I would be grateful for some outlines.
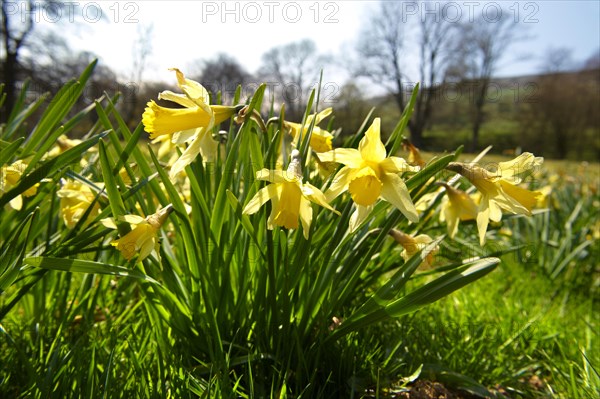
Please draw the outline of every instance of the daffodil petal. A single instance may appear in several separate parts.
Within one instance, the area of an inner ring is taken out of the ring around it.
[[[504,192],[509,196],[515,200],[521,205],[525,208],[527,216],[528,214],[529,216],[531,211],[537,202],[537,197],[542,194],[536,191],[534,192],[520,187],[512,184],[504,180],[500,180],[499,182]]]
[[[323,153],[319,153],[319,159],[323,162],[334,162],[343,164],[351,168],[358,168],[362,165],[363,161],[361,154],[358,150],[349,148],[339,148]]]
[[[139,259],[140,261],[144,259],[150,255],[152,251],[155,247],[155,239],[153,236],[152,238],[146,239],[143,243],[140,248],[140,252]]]
[[[326,197],[324,193],[323,193],[317,188],[313,186],[309,183],[304,183],[303,188],[303,194],[311,201],[323,207],[333,211],[339,215],[340,213],[333,208],[328,202]],[[309,188],[311,192],[305,191],[305,188]]]
[[[490,201],[488,205],[489,207],[489,219],[494,222],[500,222],[502,218],[502,211],[495,201]]]
[[[165,100],[173,102],[187,108],[194,108],[198,105],[186,96],[187,95],[172,92],[172,91],[167,90],[159,93],[158,98],[160,100]]]
[[[359,144],[359,149],[362,159],[372,162],[378,163],[383,161],[386,157],[386,149],[380,138],[380,118],[375,118],[372,124]]]
[[[302,198],[300,202],[299,216],[303,229],[303,233],[304,237],[308,240],[309,236],[310,228],[313,216],[313,211],[310,203],[307,199]]]
[[[356,205],[356,209],[351,216],[349,222],[349,228],[350,232],[354,232],[367,218],[371,212],[374,206],[366,206]]]
[[[136,215],[124,215],[118,218],[130,224],[134,224],[136,225],[145,222],[145,220],[143,217]]]
[[[441,215],[443,215],[447,225],[447,230],[449,238],[454,238],[457,232],[460,218],[456,209],[449,201],[446,206],[442,210]],[[442,219],[440,216],[440,220]]]
[[[256,172],[256,180],[268,181],[272,183],[282,183],[291,180],[287,178],[287,171],[277,170],[273,170],[264,168]]]
[[[13,209],[18,211],[22,209],[23,200],[21,195],[18,195],[15,197],[10,201],[9,202],[10,205]]]
[[[412,166],[407,163],[404,159],[399,157],[392,156],[385,159],[379,164],[383,171],[387,173],[396,173],[413,172],[417,172],[421,169],[417,166]]]
[[[484,196],[480,203],[476,220],[479,234],[480,242],[480,246],[484,246],[486,239],[486,233],[489,222],[489,215],[490,211],[489,206],[489,199]]]
[[[176,144],[183,144],[196,138],[200,132],[201,132],[202,128],[194,128],[186,130],[177,132],[175,132],[171,137],[171,143]]]
[[[184,170],[187,165],[194,161],[198,154],[202,154],[203,158],[208,161],[212,161],[216,155],[216,151],[218,147],[218,142],[216,142],[204,128],[202,131],[190,144],[184,151],[178,160],[173,165],[169,174],[171,179],[174,179],[180,172]]]
[[[320,122],[331,114],[333,110],[332,107],[329,107],[325,109],[316,114],[316,116],[314,116],[315,121],[315,125],[319,124]]]
[[[278,192],[276,184],[271,184],[258,191],[252,199],[248,202],[243,211],[244,214],[253,214],[257,212],[266,202],[278,196]]]
[[[100,222],[106,227],[112,229],[117,229],[117,227],[113,218],[105,218],[100,220]]]
[[[419,217],[416,209],[411,199],[406,185],[400,177],[394,174],[383,174],[382,179],[383,185],[381,193],[381,197],[396,207],[406,216],[408,220],[414,223],[419,222]]]
[[[209,95],[207,90],[199,83],[190,79],[186,79],[183,73],[179,69],[175,68],[171,68],[170,70],[175,71],[178,83],[178,85],[185,94],[193,101],[197,104],[200,103],[209,104]]]
[[[336,175],[330,187],[325,194],[327,202],[330,202],[338,196],[343,192],[348,189],[349,179],[350,174],[351,176],[352,169],[348,167],[343,167]]]

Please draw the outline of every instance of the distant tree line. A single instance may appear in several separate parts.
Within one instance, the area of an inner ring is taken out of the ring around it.
[[[286,120],[301,121],[310,91],[317,87],[322,73],[341,67],[351,78],[344,84],[335,84],[325,78],[321,86],[319,107],[334,106],[335,126],[341,128],[341,134],[353,134],[374,106],[376,114],[389,114],[384,130],[391,131],[395,120],[408,105],[413,87],[419,81],[420,88],[408,129],[411,141],[420,148],[438,150],[455,143],[466,144],[468,150],[477,151],[492,141],[501,149],[520,147],[560,159],[571,156],[582,148],[593,158],[600,156],[599,121],[600,56],[596,54],[579,68],[573,63],[568,49],[550,49],[542,63],[540,74],[525,81],[494,79],[500,61],[506,58],[512,44],[527,37],[527,30],[507,12],[497,14],[493,22],[483,14],[457,21],[449,13],[451,8],[427,2],[382,1],[366,22],[353,50],[338,56],[320,54],[315,43],[308,39],[268,49],[263,54],[261,68],[251,73],[232,56],[222,53],[196,63],[200,67],[185,74],[202,83],[211,93],[213,102],[230,103],[239,85],[242,89],[240,101],[252,94],[260,82],[267,82],[267,94],[274,102],[275,112],[284,103]],[[4,88],[5,97],[0,116],[0,123],[6,121],[21,86],[29,78],[31,94],[54,93],[68,80],[78,75],[95,56],[90,52],[73,53],[63,37],[49,31],[37,32],[31,12],[24,24],[10,12],[8,1],[0,0],[1,12],[0,74]],[[143,76],[151,49],[152,26],[141,29],[132,54],[131,76],[119,76],[107,66],[99,65],[82,101],[81,107],[106,93],[110,96],[120,93],[119,111],[133,129],[138,123],[148,99],[155,99],[158,92],[175,87],[174,83],[146,82]],[[28,0],[29,8],[46,7],[49,13],[63,2],[53,0]],[[387,94],[374,97],[369,89],[373,84],[384,89]],[[493,99],[500,92],[502,100]]]

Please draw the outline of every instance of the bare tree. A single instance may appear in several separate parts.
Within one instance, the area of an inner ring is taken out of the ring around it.
[[[22,49],[27,46],[29,37],[30,37],[35,27],[34,20],[35,13],[45,6],[49,13],[56,14],[57,10],[53,5],[57,2],[51,1],[37,1],[29,0],[26,2],[9,2],[4,0],[0,0],[1,16],[0,34],[4,59],[2,61],[2,81],[5,85],[5,92],[6,96],[0,118],[0,122],[6,122],[10,112],[14,105],[16,97],[17,83],[20,66]],[[26,8],[29,12],[18,12]]]
[[[461,24],[461,34],[459,40],[462,46],[456,49],[455,56],[457,57],[459,66],[453,65],[453,71],[462,73],[462,79],[472,88],[471,95],[472,142],[470,147],[471,151],[476,151],[479,146],[479,138],[481,127],[485,118],[484,108],[488,89],[492,78],[502,57],[506,55],[510,45],[520,38],[522,31],[517,21],[513,19],[511,14],[505,10],[498,8],[498,14],[493,17],[482,13],[472,21],[468,21]]]
[[[128,125],[133,129],[139,123],[140,113],[140,93],[144,84],[143,77],[147,65],[148,59],[152,52],[152,41],[154,28],[153,23],[145,26],[138,26],[137,33],[137,39],[132,48],[132,67],[128,83],[122,86],[121,93],[122,94],[121,101],[123,105],[122,116],[123,114]]]
[[[422,146],[422,136],[427,124],[430,120],[433,110],[433,101],[436,97],[439,89],[445,84],[448,62],[452,49],[455,45],[456,35],[455,29],[456,25],[450,22],[443,8],[439,8],[433,13],[426,13],[419,21],[419,52],[420,56],[419,65],[419,80],[422,85],[414,110],[410,128],[412,143],[417,146]],[[429,3],[423,3],[422,7],[427,7]]]
[[[65,82],[67,77],[72,78],[77,74],[73,68],[74,64],[81,65],[84,58],[89,58],[90,53],[75,54],[71,51],[63,38],[65,33],[57,34],[52,29],[40,30],[36,29],[36,25],[42,18],[46,21],[60,23],[66,21],[72,22],[81,14],[77,12],[79,3],[53,0],[40,0],[10,1],[0,0],[0,74],[5,87],[5,93],[6,97],[0,115],[0,122],[6,122],[14,105],[19,85],[28,77],[32,79],[36,85],[36,90],[45,88],[49,91],[55,92],[60,88],[60,84]],[[56,60],[61,59],[61,55],[66,57],[65,62],[61,61],[61,65],[56,66]],[[96,74],[101,69],[97,67]],[[52,68],[47,67],[52,64]]]
[[[280,92],[286,104],[286,114],[295,119],[302,118],[305,99],[304,93],[308,91],[314,83],[318,82],[319,72],[328,61],[325,57],[319,56],[314,42],[307,39],[271,49],[262,56],[262,66],[259,74],[270,83],[270,88]]]
[[[546,73],[555,73],[564,72],[572,69],[573,65],[573,59],[572,57],[573,49],[566,47],[550,47],[546,52],[543,58],[542,63],[540,67],[541,72]]]
[[[600,82],[597,78],[598,70],[583,69],[579,71],[572,71],[573,62],[570,57],[571,49],[567,48],[549,48],[543,58],[544,62],[540,68],[543,73],[535,80],[537,91],[535,101],[528,103],[520,113],[519,118],[525,135],[523,144],[541,153],[563,159],[568,157],[569,153],[576,152],[580,156],[593,150],[598,132],[598,121],[597,110],[600,105]]]
[[[405,63],[411,59],[412,44],[418,46],[418,80],[421,85],[412,118],[408,125],[413,143],[418,146],[423,146],[423,134],[433,111],[433,101],[438,90],[444,83],[448,57],[455,38],[454,26],[445,14],[446,8],[429,2],[408,4],[398,1],[382,1],[377,12],[373,14],[358,43],[359,62],[354,73],[359,76],[365,76],[386,89],[393,97],[401,113],[406,107],[416,79],[411,80],[407,73],[408,67]],[[426,8],[429,12],[414,14],[412,11]],[[408,35],[408,31],[416,33],[416,40]]]
[[[212,93],[213,97],[217,96],[220,91],[221,101],[224,104],[232,101],[236,90],[240,84],[244,90],[246,84],[252,83],[252,75],[233,57],[224,53],[220,53],[213,59],[204,61],[199,75],[196,79],[208,90]],[[242,93],[245,94],[245,89]]]

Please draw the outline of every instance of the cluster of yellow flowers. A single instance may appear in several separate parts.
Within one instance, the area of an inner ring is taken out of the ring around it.
[[[357,148],[332,148],[333,134],[316,126],[333,112],[328,108],[316,114],[308,116],[304,125],[286,121],[282,124],[297,144],[308,132],[309,126],[313,126],[309,145],[317,155],[317,162],[344,165],[335,176],[329,189],[324,193],[307,182],[303,182],[302,163],[299,152],[294,149],[287,170],[280,169],[274,170],[263,169],[257,172],[255,179],[271,183],[260,190],[244,207],[244,214],[254,214],[269,200],[272,204],[272,210],[266,225],[270,230],[277,226],[292,229],[298,228],[300,219],[304,236],[308,237],[313,216],[311,202],[334,211],[329,202],[348,190],[356,207],[350,221],[350,232],[366,220],[378,199],[383,199],[401,211],[411,223],[418,223],[419,215],[402,177],[403,172],[418,172],[425,164],[417,148],[407,141],[403,143],[409,154],[408,162],[396,156],[388,156],[380,135],[380,119],[376,117]],[[530,215],[540,193],[532,192],[518,186],[522,177],[543,162],[527,152],[512,161],[500,163],[496,174],[477,166],[457,162],[449,164],[448,169],[466,177],[480,192],[478,204],[465,192],[447,183],[441,183],[446,193],[440,218],[447,223],[449,236],[454,237],[460,221],[476,219],[482,246],[485,242],[485,235],[489,221],[499,221],[503,210],[518,214]],[[177,174],[199,154],[207,161],[214,159],[217,144],[210,134],[211,128],[235,114],[235,107],[209,105],[208,94],[199,83],[185,78],[179,70],[173,69],[176,73],[178,84],[183,94],[165,92],[159,93],[159,99],[169,100],[185,107],[177,109],[159,107],[153,100],[149,102],[143,117],[143,122],[152,139],[165,134],[173,145],[189,142],[181,157],[172,164],[171,176]],[[394,238],[407,249],[406,254],[414,253],[415,244],[425,244],[431,241],[430,237],[423,235],[412,237],[396,231]]]
[[[243,214],[255,214],[267,202],[272,202],[271,213],[267,220],[268,230],[278,226],[288,229],[297,229],[301,223],[304,237],[308,240],[313,216],[312,202],[338,214],[330,203],[347,190],[356,208],[350,219],[349,231],[353,232],[367,219],[379,199],[386,201],[395,207],[412,223],[419,222],[419,211],[423,211],[429,201],[445,191],[440,218],[447,226],[449,237],[455,238],[460,221],[475,220],[478,228],[480,244],[484,245],[489,221],[500,222],[503,210],[515,214],[531,215],[532,208],[542,201],[543,193],[521,187],[524,178],[542,163],[543,159],[525,152],[512,161],[499,163],[496,171],[492,172],[477,165],[457,162],[450,163],[446,168],[465,177],[478,191],[477,199],[456,187],[452,182],[437,182],[441,190],[424,196],[415,207],[403,178],[404,174],[418,172],[426,165],[417,148],[407,141],[402,144],[409,153],[408,160],[388,154],[381,138],[381,119],[375,118],[356,148],[332,148],[333,134],[317,125],[324,119],[332,114],[333,110],[328,108],[318,113],[308,116],[304,125],[282,120],[284,129],[291,135],[294,144],[302,141],[312,127],[309,144],[319,165],[343,165],[334,175],[326,192],[304,181],[303,162],[299,150],[293,149],[287,169],[262,169],[256,173],[256,180],[270,183],[259,190],[247,203],[243,210]],[[180,108],[167,108],[149,100],[142,118],[143,125],[153,141],[162,143],[158,156],[169,155],[170,177],[175,180],[185,175],[185,169],[199,154],[205,162],[217,158],[219,144],[212,136],[213,128],[234,115],[243,108],[233,106],[209,105],[209,93],[200,83],[186,78],[180,70],[173,68],[181,93],[162,91],[157,98],[178,104]],[[101,221],[106,228],[117,229],[116,221],[130,224],[131,231],[112,243],[128,261],[139,253],[138,261],[146,258],[158,245],[157,233],[172,210],[170,205],[149,216],[125,215],[116,219],[110,218]],[[98,194],[85,184],[75,181],[66,181],[58,192],[61,203],[61,215],[67,228],[74,228],[86,214],[93,217],[82,222],[84,227],[100,213],[100,205],[96,199]],[[404,249],[402,255],[406,260],[433,240],[423,233],[414,237],[395,229],[389,233]],[[22,160],[0,169],[0,190],[4,192],[15,186],[27,166]],[[57,146],[47,156],[53,156],[78,143],[63,136]],[[22,206],[22,196],[16,196],[9,205],[18,211]],[[25,197],[35,195],[37,184],[22,193]],[[182,151],[181,157],[173,157],[178,146]],[[428,258],[423,263],[429,266],[433,260]],[[96,187],[103,187],[102,183],[95,183]]]

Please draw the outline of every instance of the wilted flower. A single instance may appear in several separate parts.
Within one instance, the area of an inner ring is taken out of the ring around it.
[[[132,230],[123,237],[112,242],[111,245],[115,246],[127,260],[131,260],[138,251],[139,253],[139,261],[141,261],[151,254],[154,248],[158,254],[159,249],[158,242],[158,229],[162,226],[173,209],[172,205],[168,205],[157,212],[145,218],[135,215],[124,215],[118,219],[126,222],[131,225]],[[117,227],[113,218],[101,219],[104,226],[115,230]]]
[[[173,68],[176,73],[179,88],[185,93],[181,94],[165,91],[161,92],[157,98],[174,102],[185,108],[167,108],[160,106],[153,101],[148,102],[142,120],[146,131],[150,133],[150,138],[154,140],[163,135],[169,135],[173,143],[181,145],[190,142],[180,158],[173,164],[169,176],[174,177],[195,159],[199,153],[205,160],[214,160],[219,143],[211,137],[211,129],[232,116],[235,112],[235,107],[213,105],[209,105],[209,95],[205,88],[197,82],[184,77],[183,73],[177,69]]]
[[[417,222],[419,217],[412,201],[405,183],[398,174],[407,171],[418,171],[418,167],[411,167],[404,159],[393,156],[387,157],[386,150],[380,138],[380,119],[376,118],[359,144],[359,149],[340,148],[319,155],[320,160],[324,162],[336,162],[346,165],[338,173],[326,195],[329,200],[333,199],[345,191],[349,191],[353,200],[358,207],[352,221],[351,230],[358,226],[369,213],[372,205],[380,198],[389,202],[401,211],[411,222]]]
[[[500,222],[502,215],[502,209],[515,214],[531,215],[531,211],[537,202],[537,198],[541,193],[525,189],[518,186],[522,181],[524,177],[531,173],[534,168],[540,166],[544,158],[534,156],[530,153],[524,153],[510,162],[499,162],[496,174],[476,165],[465,164],[456,162],[450,163],[447,168],[464,176],[481,192],[481,200],[479,204],[477,216],[477,223],[480,239],[480,246],[485,244],[485,235],[489,221]]]
[[[412,144],[409,140],[405,139],[402,141],[402,145],[405,150],[409,152],[407,159],[407,161],[410,165],[417,166],[422,168],[427,164],[422,158],[419,149]]]
[[[304,237],[308,239],[313,213],[310,202],[313,202],[337,213],[328,203],[323,193],[317,188],[308,183],[303,183],[302,176],[299,151],[293,150],[287,171],[262,169],[256,173],[256,179],[267,181],[272,183],[258,191],[245,207],[243,211],[244,214],[255,214],[269,199],[272,204],[272,210],[267,222],[267,227],[272,230],[275,225],[291,229],[298,229],[298,218],[302,224]]]
[[[18,160],[12,164],[3,166],[0,170],[0,193],[4,193],[9,191],[17,185],[28,165],[21,160]],[[23,204],[22,196],[29,197],[36,194],[39,183],[37,183],[26,190],[21,194],[12,199],[8,204],[14,209],[19,211],[22,207],[22,202]]]
[[[307,117],[303,130],[302,128],[302,124],[284,121],[284,125],[290,130],[290,133],[293,137],[294,142],[296,143],[301,133],[304,135],[308,133],[309,126],[314,122],[314,128],[313,126],[310,142],[310,146],[315,152],[320,153],[330,151],[332,150],[332,143],[333,135],[329,132],[317,126],[320,122],[320,121],[328,116],[333,112],[331,107],[322,111],[315,115],[311,115]]]
[[[60,212],[66,226],[71,230],[78,223],[94,200],[96,195],[90,187],[78,181],[68,181],[61,189],[57,191],[57,195],[60,199]],[[87,220],[85,221],[84,226],[88,224],[94,217],[100,213],[100,206],[97,201],[90,212]]]
[[[414,237],[404,233],[396,229],[392,229],[389,233],[404,249],[401,254],[402,258],[407,261],[433,241],[431,237],[425,234],[421,234]],[[428,268],[432,266],[435,260],[435,256],[440,248],[436,246],[425,258],[419,267]]]

